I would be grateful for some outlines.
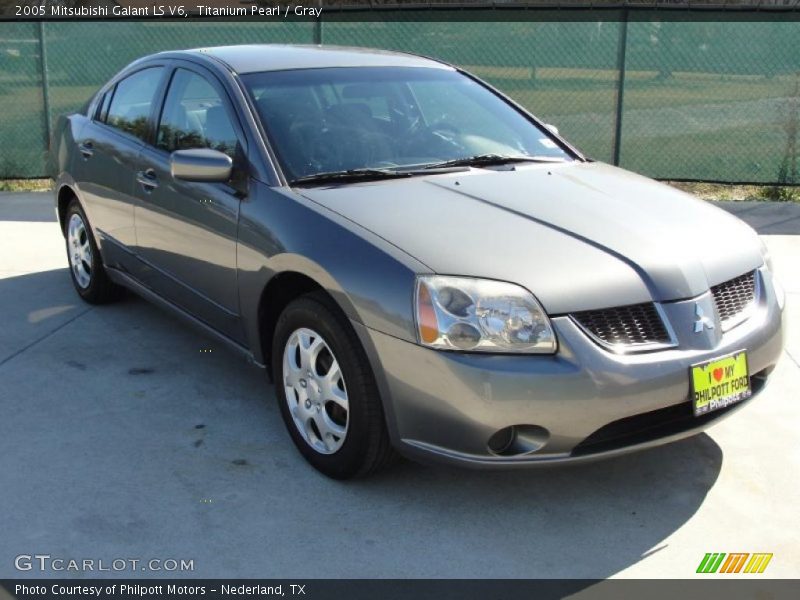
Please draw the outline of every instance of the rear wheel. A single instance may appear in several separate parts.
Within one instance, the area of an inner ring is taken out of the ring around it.
[[[310,464],[330,478],[345,479],[372,474],[387,464],[394,455],[386,428],[379,394],[365,354],[352,328],[324,295],[312,294],[291,302],[279,317],[273,341],[272,366],[276,384],[276,395],[285,424],[297,448]]]
[[[122,288],[113,283],[108,277],[86,216],[77,199],[73,199],[68,205],[65,217],[65,233],[66,247],[70,268],[71,277],[76,290],[83,300],[93,304],[100,304],[112,301],[120,297],[122,293]]]

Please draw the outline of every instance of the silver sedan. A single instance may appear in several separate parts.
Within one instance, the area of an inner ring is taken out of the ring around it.
[[[56,204],[77,293],[89,303],[109,302],[128,288],[190,322],[237,351],[270,375],[290,438],[313,467],[334,478],[372,474],[397,455],[482,467],[519,467],[609,456],[693,435],[749,403],[764,386],[782,351],[784,295],[774,278],[766,250],[750,227],[712,206],[652,180],[587,158],[555,131],[495,89],[451,65],[410,55],[361,49],[278,46],[237,46],[155,54],[132,63],[101,88],[82,111],[59,119],[50,163],[57,181]]]

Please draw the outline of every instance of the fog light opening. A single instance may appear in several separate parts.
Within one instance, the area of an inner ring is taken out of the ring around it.
[[[513,425],[499,430],[490,437],[487,443],[490,452],[499,456],[515,456],[527,454],[540,450],[547,442],[549,438],[549,433],[547,429],[534,425]]]

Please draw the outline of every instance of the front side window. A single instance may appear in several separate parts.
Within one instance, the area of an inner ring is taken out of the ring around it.
[[[210,148],[225,153],[233,159],[237,148],[237,137],[220,94],[205,78],[193,72],[183,69],[177,69],[172,79],[166,99],[159,125],[157,137],[157,147],[170,152],[177,150]]]
[[[392,67],[380,67],[289,70],[249,74],[242,77],[282,165],[290,179],[355,169],[386,169],[422,166],[488,154],[570,160],[571,156],[554,141],[551,135],[538,127],[512,106],[478,83],[458,72],[444,69]]]
[[[163,73],[163,67],[152,67],[138,71],[117,83],[109,106],[105,120],[108,125],[129,133],[142,140],[147,139],[149,117],[154,99]]]

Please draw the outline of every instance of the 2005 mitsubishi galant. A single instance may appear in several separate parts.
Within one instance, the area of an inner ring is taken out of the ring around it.
[[[783,299],[764,246],[748,226],[717,208],[649,179],[589,159],[513,101],[467,73],[437,61],[404,54],[359,49],[279,46],[237,46],[158,54],[134,62],[105,85],[79,113],[60,119],[53,142],[52,164],[57,180],[57,206],[76,292],[91,304],[113,300],[123,285],[188,319],[270,371],[285,424],[300,453],[317,469],[337,479],[366,475],[385,465],[394,454],[485,467],[554,463],[608,456],[689,436],[742,406],[763,387],[781,352]]]

